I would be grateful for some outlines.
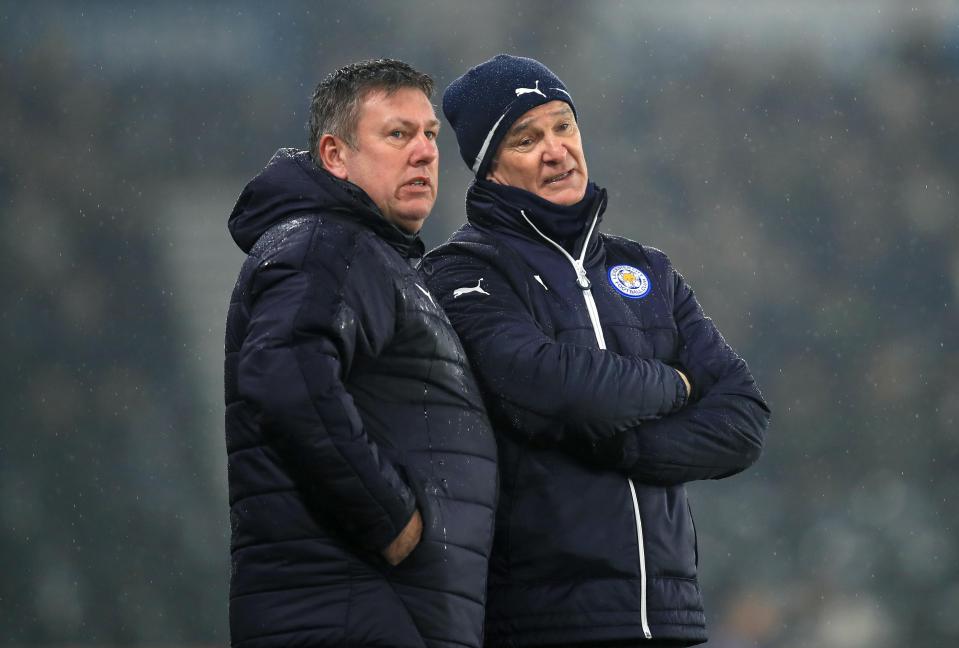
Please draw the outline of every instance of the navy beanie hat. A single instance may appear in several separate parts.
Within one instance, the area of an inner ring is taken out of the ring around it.
[[[479,179],[485,178],[492,160],[504,135],[518,118],[534,107],[557,99],[569,104],[575,115],[573,100],[562,81],[543,64],[533,59],[502,54],[472,68],[449,85],[443,94],[443,113],[455,132],[462,158]]]

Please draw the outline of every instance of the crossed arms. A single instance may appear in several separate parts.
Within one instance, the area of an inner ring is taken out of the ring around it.
[[[678,355],[668,363],[555,341],[541,328],[520,296],[524,288],[513,284],[485,260],[463,253],[428,258],[426,279],[456,329],[485,390],[487,406],[500,429],[529,442],[560,448],[584,463],[619,472],[644,483],[671,485],[702,479],[717,479],[740,472],[758,459],[770,414],[746,364],[727,344],[711,320],[706,317],[685,280],[669,266],[674,298],[673,314],[679,337]],[[486,277],[489,295],[468,299],[453,299],[453,288],[475,282],[477,277]],[[692,398],[686,400],[686,387],[673,364],[681,367],[693,386]]]

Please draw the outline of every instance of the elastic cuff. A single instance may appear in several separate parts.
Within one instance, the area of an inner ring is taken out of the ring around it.
[[[676,364],[674,365],[669,365],[674,371],[674,375],[677,384],[676,389],[676,404],[673,411],[677,411],[686,405],[691,399],[692,394],[690,393],[692,386],[690,381],[690,390],[687,390],[686,385],[682,378],[679,374],[681,373],[686,376],[686,379],[691,381],[689,372],[681,365]]]

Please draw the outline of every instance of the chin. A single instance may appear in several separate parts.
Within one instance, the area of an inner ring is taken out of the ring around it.
[[[426,211],[425,213],[421,212],[398,214],[390,220],[398,227],[405,232],[412,234],[418,233],[422,227],[430,212]]]
[[[567,189],[559,192],[553,195],[546,195],[542,197],[558,205],[565,206],[572,205],[582,200],[585,195],[585,186],[584,188],[575,190],[571,189]]]

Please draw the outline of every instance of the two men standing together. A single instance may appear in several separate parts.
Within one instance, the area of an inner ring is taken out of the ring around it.
[[[607,192],[590,181],[572,97],[560,79],[536,60],[500,55],[468,71],[445,90],[442,107],[475,180],[467,192],[467,224],[427,257],[417,235],[437,196],[438,123],[431,104],[432,79],[391,59],[360,63],[337,70],[318,86],[311,107],[309,151],[281,150],[242,193],[229,220],[234,240],[248,254],[231,301],[226,338],[226,421],[232,530],[231,639],[242,648],[286,646],[626,646],[693,645],[707,639],[696,572],[696,538],[683,483],[729,476],[758,459],[769,412],[747,368],[704,314],[684,280],[660,251],[600,232]]]

